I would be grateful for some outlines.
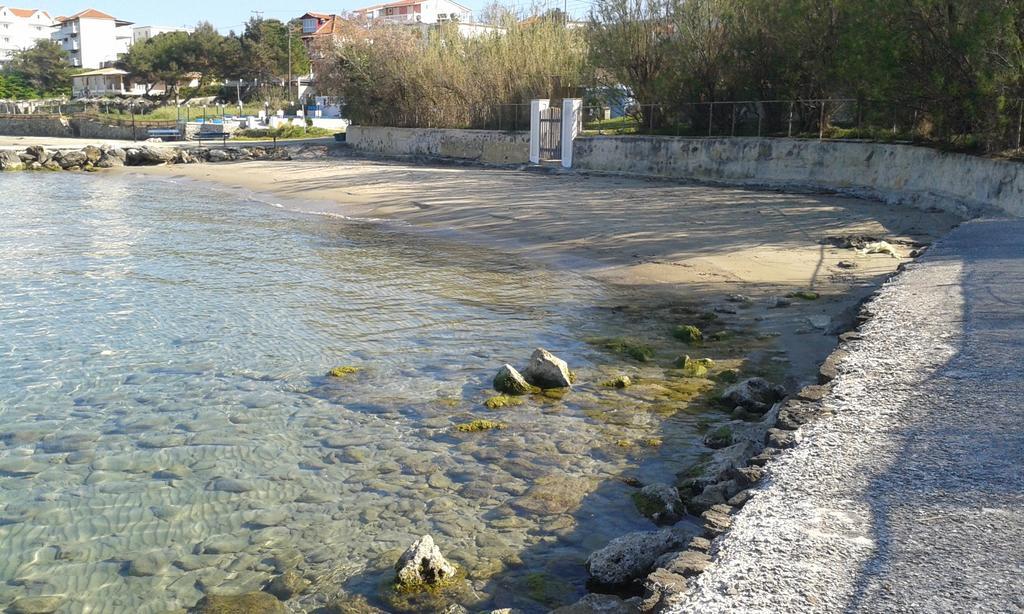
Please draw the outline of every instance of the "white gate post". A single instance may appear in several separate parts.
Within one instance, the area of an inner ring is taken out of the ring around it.
[[[564,168],[572,168],[573,158],[573,144],[575,139],[579,133],[582,122],[581,114],[582,106],[582,99],[564,99],[563,103],[561,133],[561,163]]]
[[[533,99],[530,104],[530,131],[529,154],[529,159],[532,164],[540,164],[540,117],[541,111],[549,109],[550,103],[550,99]]]

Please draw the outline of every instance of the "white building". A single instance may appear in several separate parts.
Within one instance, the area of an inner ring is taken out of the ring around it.
[[[382,20],[386,22],[405,24],[433,24],[452,21],[457,22],[470,22],[472,18],[472,11],[467,7],[450,0],[399,0],[399,1],[371,6],[353,11],[356,15],[368,20]]]
[[[122,54],[126,53],[133,40],[132,23],[118,19],[94,9],[87,9],[69,17],[57,17],[55,27],[56,31],[51,34],[51,38],[62,45],[63,49],[68,53],[70,62],[73,66],[83,68],[99,68],[112,63]]]
[[[137,26],[133,28],[133,44],[145,41],[160,34],[175,32],[191,32],[186,28],[161,26]]]
[[[13,52],[34,46],[37,40],[50,38],[51,27],[54,23],[54,19],[44,11],[36,9],[20,9],[0,5],[0,66],[10,59]]]

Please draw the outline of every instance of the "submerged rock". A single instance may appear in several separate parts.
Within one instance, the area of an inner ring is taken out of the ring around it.
[[[506,428],[505,424],[500,422],[483,419],[478,419],[469,422],[456,425],[455,429],[460,432],[478,432],[490,430],[498,430]]]
[[[785,389],[778,385],[774,385],[762,378],[755,377],[745,380],[726,389],[722,396],[722,400],[732,406],[738,406],[752,412],[761,413],[767,412],[773,404],[785,397]]]
[[[348,365],[333,367],[327,374],[330,377],[339,378],[354,374],[360,371],[359,367]]]
[[[264,592],[256,591],[238,595],[208,595],[201,599],[192,610],[192,614],[287,614],[288,610],[276,597]]]
[[[35,597],[22,597],[17,599],[9,606],[8,611],[14,614],[50,614],[56,611],[63,602],[63,598],[56,596],[37,596]]]
[[[501,393],[513,395],[521,395],[539,392],[538,388],[529,384],[525,378],[512,365],[504,364],[496,375],[493,381],[493,385],[494,389]]]
[[[571,387],[574,378],[570,372],[566,362],[542,348],[538,348],[533,353],[529,364],[523,374],[526,380],[531,384],[545,389],[554,388],[564,388]]]
[[[443,586],[451,582],[456,578],[457,570],[455,566],[446,560],[430,535],[424,535],[410,546],[402,555],[395,566],[396,573],[395,586],[401,590],[416,590]]]
[[[655,483],[646,486],[639,491],[633,494],[633,499],[638,511],[643,515],[658,523],[668,523],[677,521],[683,514],[685,510],[683,503],[676,488],[664,483]]]
[[[639,614],[640,610],[635,606],[617,596],[593,593],[587,595],[574,604],[558,608],[552,611],[552,614]]]
[[[599,583],[610,586],[620,586],[642,577],[648,573],[656,560],[666,552],[682,549],[694,533],[681,527],[674,527],[652,532],[643,531],[631,533],[613,540],[605,547],[592,553],[587,559],[586,566],[592,577]]]
[[[286,601],[294,596],[302,593],[310,586],[311,582],[298,573],[292,570],[288,570],[272,579],[264,588],[265,591],[273,595],[282,601]]]

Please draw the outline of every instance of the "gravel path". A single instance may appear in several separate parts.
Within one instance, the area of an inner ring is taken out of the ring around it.
[[[699,578],[676,612],[1024,612],[1024,240],[1023,220],[978,220],[962,225],[884,289],[870,307],[876,315],[863,327],[864,338],[851,344],[832,393],[824,402],[837,416],[802,428],[803,442],[770,466],[770,480],[735,518],[732,530],[718,546],[718,564]]]

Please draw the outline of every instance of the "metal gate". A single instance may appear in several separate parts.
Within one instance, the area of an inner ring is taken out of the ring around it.
[[[562,128],[562,109],[558,107],[550,107],[540,111],[540,139],[539,156],[541,161],[560,161],[562,146],[561,142]]]

